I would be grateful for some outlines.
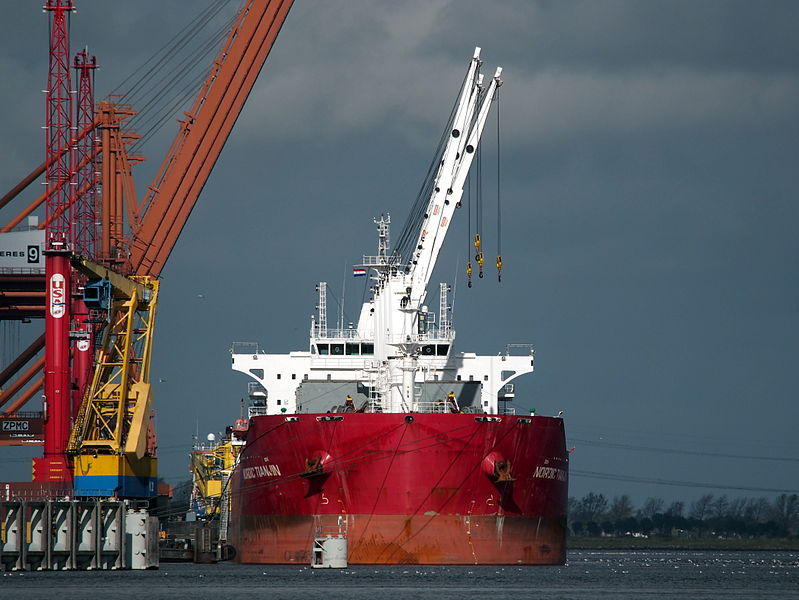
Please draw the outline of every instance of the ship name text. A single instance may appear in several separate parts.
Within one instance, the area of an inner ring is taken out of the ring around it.
[[[549,479],[554,479],[563,482],[567,482],[567,474],[565,470],[552,467],[544,467],[540,466],[535,469],[533,476],[536,478]]]
[[[264,477],[276,477],[282,475],[278,466],[274,464],[269,464],[265,465],[259,465],[243,468],[243,479],[252,479]]]

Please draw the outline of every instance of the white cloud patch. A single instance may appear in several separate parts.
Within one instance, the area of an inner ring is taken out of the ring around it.
[[[664,69],[656,72],[606,73],[544,72],[518,82],[510,80],[505,90],[505,106],[514,120],[507,133],[518,141],[529,137],[549,140],[598,133],[643,133],[693,127],[734,126],[746,129],[791,118],[799,107],[799,77],[735,72],[708,73],[683,69]]]
[[[453,45],[437,46],[443,23],[457,18],[458,4],[443,1],[392,4],[373,11],[358,3],[340,5],[296,4],[242,116],[241,136],[251,142],[268,136],[278,140],[336,139],[376,126],[413,144],[429,144],[429,129],[437,132],[453,101],[470,57],[471,47],[464,46],[460,60],[453,52]],[[515,39],[504,39],[500,28],[478,26],[469,38],[483,45],[484,71],[489,76],[497,63],[505,67],[502,105],[505,141],[517,145],[560,142],[579,136],[651,133],[700,127],[750,129],[792,118],[799,110],[799,75],[793,72],[744,70],[724,65],[691,65],[661,61],[657,67],[629,64],[619,69],[602,69],[599,65],[565,64],[519,51],[518,26]]]

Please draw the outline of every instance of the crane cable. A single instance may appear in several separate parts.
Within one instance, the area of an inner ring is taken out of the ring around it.
[[[459,101],[458,97],[453,104],[448,120],[445,125],[424,179],[407,219],[400,234],[396,239],[393,255],[398,258],[406,265],[410,265],[416,248],[413,246],[420,232],[420,227],[427,216],[426,212],[431,200],[436,179],[440,172],[445,147],[451,135]],[[468,74],[463,77],[461,90],[465,85]]]
[[[151,79],[152,75],[160,69],[162,64],[174,53],[174,49],[184,40],[196,34],[202,28],[201,21],[205,20],[209,12],[216,7],[212,4],[194,18],[169,41],[158,49],[110,92],[109,96],[123,96],[129,101],[133,99],[136,93],[144,83]],[[134,76],[145,68],[155,59],[156,63],[152,66],[127,88],[123,89]],[[216,0],[216,5],[222,4],[225,0]]]
[[[500,158],[500,104],[499,87],[497,87],[495,92],[497,124],[497,172],[496,176],[497,184],[497,253],[496,262],[498,282],[501,282],[502,267],[503,263],[502,259],[501,240],[502,242],[501,231],[501,174],[500,167],[501,163]]]
[[[482,145],[477,147],[476,198],[475,216],[476,222],[474,239],[473,243],[475,251],[475,260],[478,266],[478,277],[483,279],[484,255],[482,248],[481,233],[483,229],[483,213],[482,190]]]
[[[149,127],[136,142],[131,147],[138,148],[147,141],[168,122],[174,117],[176,113],[192,99],[208,76],[205,68],[191,70],[190,63],[206,65],[209,57],[213,55],[225,38],[233,21],[232,19],[221,27],[205,42],[199,47],[188,53],[161,81],[167,80],[158,90],[154,88],[150,98],[139,113],[131,118],[131,125],[140,130]],[[182,88],[176,90],[180,84],[184,84]]]
[[[197,36],[202,29],[218,12],[227,0],[217,0],[202,11],[169,41],[156,51],[110,92],[109,96],[114,95],[123,97],[130,103],[135,102],[139,95],[144,95],[147,91],[147,84],[153,82],[153,76],[163,69],[172,58],[193,39]],[[130,81],[134,77],[154,61],[156,61],[132,83],[128,88],[124,88]]]
[[[191,76],[195,79],[199,73],[201,82],[207,75],[206,70],[197,68],[192,72],[192,67],[204,64],[206,57],[220,45],[227,33],[224,29],[220,28],[208,39],[181,58],[175,57],[173,61],[174,65],[171,69],[163,74],[158,80],[153,82],[150,96],[141,108],[139,113],[147,115],[158,110],[159,106],[164,104],[170,92]]]
[[[467,177],[467,224],[467,262],[466,267],[467,285],[470,289],[472,286],[472,276],[473,272],[472,263],[470,258],[471,252],[471,242],[472,238],[471,234],[472,218],[471,193],[472,182],[471,173]]]
[[[214,52],[227,35],[237,15],[225,19],[224,23],[209,35],[200,35],[229,3],[229,0],[214,0],[169,41],[153,54],[111,91],[108,97],[116,96],[124,100],[126,104],[136,104],[141,107],[126,124],[132,129],[147,131],[129,147],[131,152],[147,141],[195,94],[207,75],[204,65],[208,56]]]

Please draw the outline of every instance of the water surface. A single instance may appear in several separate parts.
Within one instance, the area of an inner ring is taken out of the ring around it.
[[[53,598],[86,598],[92,600],[175,600],[275,598],[303,600],[321,600],[334,598],[395,600],[480,598],[486,600],[506,598],[587,599],[615,600],[679,598],[683,600],[728,598],[752,600],[771,599],[799,599],[799,552],[665,551],[618,551],[580,550],[569,552],[568,565],[555,567],[506,567],[358,566],[340,570],[316,570],[303,566],[271,566],[222,563],[216,565],[166,564],[154,571],[0,573],[0,598],[19,600]]]

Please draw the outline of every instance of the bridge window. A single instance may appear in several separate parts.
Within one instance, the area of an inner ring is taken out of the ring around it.
[[[292,374],[291,376],[292,380],[296,380],[296,374]]]
[[[281,374],[277,373],[279,374],[276,374],[276,379],[280,380],[281,378]]]
[[[335,355],[343,355],[344,353],[344,344],[330,344],[330,354]]]
[[[436,355],[441,356],[447,356],[449,348],[449,344],[438,344],[436,347]]]
[[[330,351],[329,344],[325,343],[321,344],[316,344],[317,350],[319,355],[328,355]]]
[[[264,375],[264,370],[262,369],[250,369],[249,372],[259,379],[263,379]]]
[[[435,346],[433,345],[424,345],[426,346],[422,346],[422,355],[428,356],[432,356],[435,355]]]
[[[374,344],[372,343],[364,343],[362,344],[361,345],[361,354],[364,355],[374,355]]]
[[[357,343],[347,343],[345,349],[347,355],[360,355],[360,345]]]

